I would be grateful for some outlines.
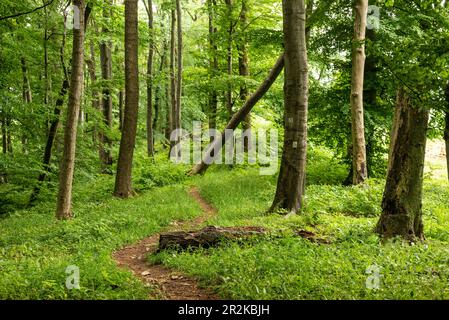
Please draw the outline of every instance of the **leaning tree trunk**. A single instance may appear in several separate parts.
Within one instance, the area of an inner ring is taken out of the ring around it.
[[[285,108],[284,115],[284,127],[285,127],[283,152],[281,165],[275,197],[270,211],[285,210],[290,213],[295,213],[302,208],[305,185],[306,158],[307,148],[307,123],[308,101],[308,66],[306,42],[306,13],[304,0],[283,0],[285,64],[284,101]]]
[[[352,70],[351,95],[352,132],[353,156],[353,184],[356,185],[364,182],[367,178],[367,166],[366,149],[364,127],[364,116],[363,99],[364,79],[365,57],[365,39],[367,19],[368,0],[357,0],[354,9],[355,16],[354,33],[352,56],[353,65]]]
[[[76,141],[78,118],[79,114],[83,81],[84,49],[84,13],[85,5],[84,0],[74,0],[74,5],[78,7],[80,11],[79,20],[79,29],[73,29],[72,67],[69,94],[66,125],[64,136],[64,146],[63,155],[60,168],[59,187],[56,214],[57,219],[67,219],[72,216],[71,209],[72,188],[75,160]]]
[[[153,13],[153,0],[148,0],[148,6],[144,1],[148,16],[148,26],[150,35],[149,48],[147,63],[147,115],[146,119],[147,135],[147,154],[150,158],[154,156],[154,144],[153,111],[153,69],[154,47],[154,29],[153,24],[154,20]]]
[[[112,109],[112,95],[111,91],[112,69],[112,59],[111,40],[106,40],[101,42],[100,47],[101,72],[103,81],[102,98],[102,109],[104,126],[109,131],[112,127],[113,116]],[[102,130],[100,136],[100,159],[102,166],[102,173],[110,173],[110,168],[113,162],[111,149],[112,145],[111,139],[108,137],[108,133]],[[112,2],[109,0],[105,0],[105,6],[103,10],[103,17],[108,20],[111,16],[111,8]],[[109,31],[107,27],[103,27],[102,34],[109,36]]]
[[[125,105],[124,120],[118,160],[114,195],[118,197],[125,198],[132,196],[132,166],[135,144],[137,128],[139,97],[138,51],[138,0],[125,0]]]
[[[249,98],[238,112],[234,114],[234,115],[228,123],[221,135],[221,137],[217,137],[207,148],[203,156],[201,163],[195,165],[189,173],[191,176],[199,174],[203,174],[219,154],[218,150],[220,150],[231,136],[225,134],[225,130],[235,130],[250,112],[252,109],[271,87],[284,68],[284,53],[278,59],[275,65],[259,88]]]
[[[382,204],[383,212],[376,228],[377,233],[386,238],[399,236],[411,241],[424,238],[422,216],[422,194],[423,174],[426,144],[426,134],[429,116],[429,111],[423,110],[413,106],[410,98],[404,88],[398,90],[392,133],[387,178]]]

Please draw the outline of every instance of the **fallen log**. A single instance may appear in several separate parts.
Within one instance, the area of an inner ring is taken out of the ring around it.
[[[190,248],[195,248],[202,247],[206,248],[216,246],[221,242],[225,240],[233,240],[233,241],[266,234],[266,229],[259,227],[221,227],[209,226],[197,231],[180,231],[164,233],[160,234],[158,251],[160,251],[171,248],[183,250]]]

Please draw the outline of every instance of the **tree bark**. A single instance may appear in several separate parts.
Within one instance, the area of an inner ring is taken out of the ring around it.
[[[377,233],[386,238],[399,236],[411,241],[424,238],[422,216],[422,188],[426,141],[426,134],[429,116],[429,111],[412,106],[412,101],[403,87],[398,90],[393,126],[386,184],[382,202],[382,214],[376,228]]]
[[[110,168],[113,162],[111,150],[112,146],[111,140],[108,136],[108,131],[112,129],[112,95],[111,91],[112,69],[112,58],[111,41],[107,40],[100,43],[100,51],[101,71],[103,83],[102,94],[102,106],[103,120],[106,131],[102,130],[100,132],[100,159],[102,166],[102,173],[111,173]],[[112,2],[109,0],[105,0],[105,6],[103,9],[103,16],[106,20],[110,19]],[[109,31],[107,27],[103,27],[102,33],[109,36]]]
[[[114,195],[118,197],[125,198],[132,196],[133,192],[132,187],[132,166],[135,144],[137,127],[139,98],[138,50],[138,0],[125,0],[125,105],[124,120],[118,160]]]
[[[161,83],[158,83],[155,89],[155,94],[154,111],[155,111],[153,123],[153,131],[156,131],[158,127],[159,116],[161,108],[161,101],[162,87],[163,87]],[[159,74],[163,74],[165,70],[166,66],[167,55],[168,47],[167,43],[164,39],[162,54],[160,59]],[[166,99],[168,98],[167,96]]]
[[[232,20],[233,4],[233,0],[225,0],[228,10],[228,16],[230,20],[229,24],[227,44],[227,73],[230,78],[233,73],[233,45],[234,27],[234,23]],[[228,89],[225,96],[226,100],[226,108],[229,114],[229,118],[232,118],[233,114],[233,104],[232,89],[233,91],[232,85],[230,79],[229,79]]]
[[[247,0],[242,0],[242,5],[240,17],[241,39],[238,47],[239,53],[239,75],[246,78],[250,76],[247,38],[246,40],[245,32],[248,22],[247,14],[248,10],[247,4]],[[246,84],[242,84],[240,90],[240,100],[244,102],[248,97],[248,89]],[[249,113],[245,118],[243,122],[243,131],[251,131],[251,114]],[[244,141],[244,147],[245,153],[249,151],[251,144],[251,140],[252,136],[250,134],[245,136]]]
[[[170,45],[170,96],[171,106],[169,122],[170,126],[170,133],[167,138],[170,140],[170,135],[177,127],[176,121],[177,95],[177,87],[176,89],[177,84],[175,72],[175,44],[176,40],[175,36],[176,32],[176,14],[175,10],[171,10],[171,22]],[[170,141],[170,151],[175,145],[177,141]]]
[[[146,120],[147,132],[147,153],[148,157],[154,157],[154,148],[153,115],[153,68],[154,46],[154,36],[155,38],[154,29],[153,4],[153,0],[148,0],[148,4],[146,7],[148,15],[148,26],[150,35],[149,48],[147,63],[147,116]]]
[[[363,99],[364,79],[365,57],[365,39],[367,19],[368,0],[357,0],[354,9],[355,16],[354,35],[352,53],[352,65],[351,98],[352,130],[353,158],[353,184],[356,185],[364,182],[368,178],[367,167],[366,148],[364,126],[364,116]]]
[[[213,86],[213,80],[219,67],[218,62],[218,58],[217,53],[218,49],[215,38],[217,31],[217,29],[214,24],[215,13],[214,10],[216,4],[214,0],[208,0],[207,4],[208,8],[209,28],[209,49],[210,53],[209,64],[209,73],[210,85]],[[218,96],[217,90],[211,87],[209,95],[209,129],[216,129],[217,127]],[[211,136],[211,142],[214,140]]]
[[[446,107],[447,109],[444,114],[445,114],[445,124],[444,135],[446,154],[446,162],[447,166],[448,178],[449,180],[449,110],[449,82],[446,87],[446,92],[445,90],[446,95],[446,99],[447,105]]]
[[[302,207],[305,185],[307,142],[308,87],[308,63],[306,43],[306,9],[304,0],[283,0],[283,15],[284,19],[283,28],[284,32],[285,64],[284,101],[285,108],[284,117],[284,142],[282,159],[275,197],[270,212],[284,210],[290,213],[297,213]]]
[[[57,219],[69,219],[72,215],[71,209],[72,187],[75,161],[76,141],[78,119],[81,99],[81,92],[83,84],[84,46],[84,14],[85,4],[84,0],[73,0],[73,4],[79,8],[81,14],[79,16],[80,28],[73,30],[72,66],[66,124],[64,136],[64,150],[60,168],[59,187],[56,214]]]
[[[279,58],[267,77],[256,91],[249,98],[238,112],[234,114],[234,115],[228,123],[225,130],[235,130],[241,122],[242,122],[252,109],[270,88],[282,71],[284,67],[284,53]],[[216,156],[213,152],[218,146],[223,147],[228,139],[232,137],[226,136],[224,130],[219,137],[210,144],[206,150],[201,162],[193,167],[189,174],[190,175],[203,174],[209,166],[207,163],[211,163],[218,154]]]

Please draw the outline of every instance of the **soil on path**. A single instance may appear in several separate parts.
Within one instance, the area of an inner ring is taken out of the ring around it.
[[[206,289],[200,288],[196,279],[184,275],[161,265],[149,265],[146,259],[147,255],[157,250],[160,232],[151,236],[141,240],[137,243],[123,248],[113,253],[113,257],[119,266],[130,270],[147,285],[156,289],[150,296],[150,299],[177,300],[219,300],[218,296]],[[192,187],[189,191],[190,196],[198,202],[203,212],[201,216],[189,221],[179,222],[175,221],[167,228],[163,232],[187,230],[199,227],[203,224],[210,218],[217,214],[217,210],[201,197],[199,191],[196,187]]]

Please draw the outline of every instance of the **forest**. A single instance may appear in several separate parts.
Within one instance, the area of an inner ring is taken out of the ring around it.
[[[445,0],[24,0],[1,0],[0,11],[0,300],[448,300],[449,294],[449,3]]]

